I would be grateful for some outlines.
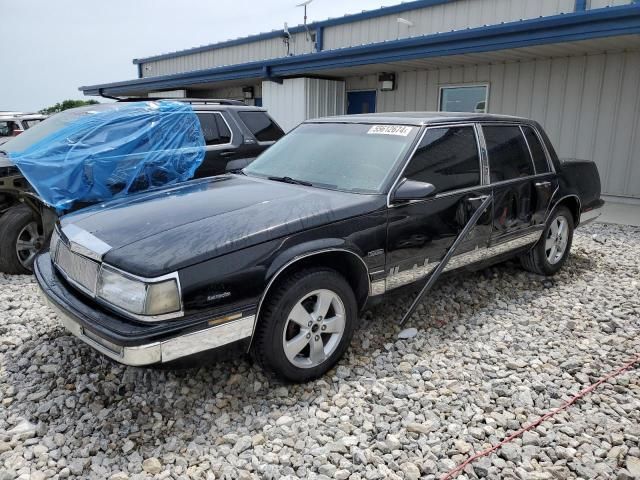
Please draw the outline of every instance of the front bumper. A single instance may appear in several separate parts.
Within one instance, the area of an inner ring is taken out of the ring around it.
[[[134,366],[143,366],[170,362],[203,352],[215,350],[251,338],[255,315],[238,312],[219,318],[194,322],[189,319],[176,320],[158,325],[138,325],[91,307],[79,297],[77,297],[52,268],[49,254],[38,256],[34,265],[34,271],[42,295],[46,303],[57,315],[64,327],[75,336],[99,352],[123,364]]]

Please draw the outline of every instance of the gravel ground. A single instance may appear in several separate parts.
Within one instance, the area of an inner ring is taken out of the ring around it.
[[[284,385],[271,382],[245,358],[182,372],[125,367],[109,361],[65,333],[39,299],[32,277],[0,277],[0,478],[224,478],[397,479],[438,478],[474,453],[488,447],[640,353],[640,228],[594,225],[577,233],[572,257],[563,271],[550,280],[526,273],[514,264],[501,265],[481,272],[450,277],[440,282],[412,321],[419,333],[412,339],[398,340],[399,327],[390,322],[399,318],[409,299],[397,298],[367,314],[347,356],[324,378],[306,385]],[[458,478],[568,479],[573,478],[640,478],[640,381],[635,368],[608,382],[554,418],[470,466]]]

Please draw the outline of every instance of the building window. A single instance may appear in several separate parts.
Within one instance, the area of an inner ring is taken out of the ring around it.
[[[486,113],[487,111],[489,85],[464,85],[462,86],[444,86],[440,88],[439,110],[446,112],[467,112]]]

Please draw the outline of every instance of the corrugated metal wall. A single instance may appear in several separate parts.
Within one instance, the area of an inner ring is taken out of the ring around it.
[[[572,12],[575,8],[575,0],[458,0],[425,8],[333,26],[329,26],[324,29],[324,50],[340,48],[415,36],[458,30],[540,17]],[[286,56],[287,50],[282,38],[273,38],[245,44],[211,49],[203,52],[188,54],[178,57],[152,61],[142,64],[141,69],[143,77],[150,77],[211,68],[219,66],[237,64]],[[297,55],[312,52],[314,46],[305,33],[295,33],[290,44],[290,53]],[[588,0],[588,6],[593,9],[630,3],[634,0]],[[399,16],[413,23],[411,27],[397,22]]]
[[[345,96],[345,83],[341,81],[334,81],[321,79],[304,78],[286,79],[282,84],[266,81],[262,83],[263,105],[286,132],[290,130],[306,119],[345,114],[346,101]]]
[[[546,59],[514,63],[502,63],[399,73],[397,91],[377,93],[377,111],[437,110],[440,85],[485,82],[490,83],[489,108],[490,113],[510,114],[532,118],[544,125],[560,156],[595,160],[599,167],[604,192],[610,195],[640,197],[640,82],[640,52],[628,52]],[[347,78],[347,90],[376,89],[378,80],[373,76]]]
[[[244,100],[244,96],[242,90],[243,86],[233,86],[229,87],[225,87],[208,89],[188,90],[188,96],[192,98],[206,98],[227,99]],[[253,85],[254,89],[254,97],[262,97],[262,85],[259,83]]]
[[[381,17],[326,28],[324,34],[324,49],[331,49],[377,42],[381,41],[469,28],[552,15],[565,12],[572,12],[575,7],[575,0],[460,0],[458,1]],[[411,21],[412,27],[397,22],[398,17]]]
[[[282,38],[274,38],[250,43],[220,48],[173,58],[147,62],[142,65],[142,71],[143,77],[150,77],[211,68],[219,66],[237,64],[286,56],[287,50]],[[313,43],[306,38],[306,33],[298,33],[292,35],[290,46],[290,53],[297,54],[309,53],[313,51]]]
[[[613,6],[617,6],[629,4],[633,2],[633,0],[588,0],[588,7],[593,9],[606,7]]]

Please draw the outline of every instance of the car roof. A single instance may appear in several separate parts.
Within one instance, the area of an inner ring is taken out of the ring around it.
[[[266,112],[265,108],[246,105],[244,102],[237,100],[224,99],[206,98],[174,98],[152,97],[130,97],[118,100],[118,102],[132,102],[155,101],[165,100],[166,101],[173,101],[191,104],[195,110],[227,110],[250,111],[257,111]]]
[[[525,123],[532,123],[532,120],[521,117],[481,113],[449,112],[386,112],[384,113],[378,113],[347,115],[320,118],[306,121],[305,123],[340,123],[393,124],[421,126],[425,125],[452,122],[467,122],[490,121]]]

